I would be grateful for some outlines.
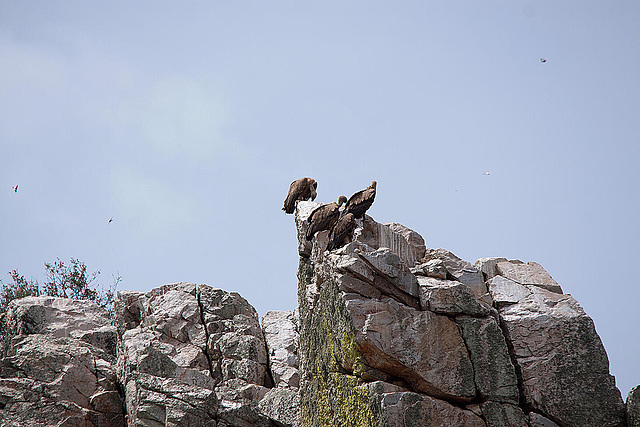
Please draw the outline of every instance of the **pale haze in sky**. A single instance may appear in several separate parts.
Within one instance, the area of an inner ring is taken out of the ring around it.
[[[421,233],[428,247],[445,248],[473,263],[479,257],[498,256],[540,263],[593,319],[607,351],[612,372],[623,395],[640,382],[640,282],[640,1],[324,1],[320,2],[246,1],[219,2],[107,1],[0,1],[0,278],[8,282],[10,269],[42,281],[45,261],[80,259],[108,285],[117,273],[123,278],[118,288],[142,291],[167,283],[190,280],[241,293],[262,315],[270,309],[293,310],[297,304],[297,247],[293,218],[280,210],[290,182],[306,175],[318,180],[318,201],[328,202],[366,187],[374,178],[378,183],[376,201],[368,213],[379,222],[399,222]]]

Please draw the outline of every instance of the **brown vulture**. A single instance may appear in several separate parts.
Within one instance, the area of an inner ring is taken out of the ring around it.
[[[332,203],[322,205],[313,210],[307,219],[308,225],[306,236],[306,240],[311,240],[315,234],[317,232],[331,229],[338,219],[340,215],[339,207],[347,201],[346,196],[340,196],[337,202],[330,202]]]
[[[314,200],[317,194],[316,190],[317,188],[317,182],[311,178],[306,177],[293,181],[290,185],[289,190],[282,209],[288,214],[292,214],[295,209],[295,202],[299,200]]]
[[[371,185],[365,189],[357,192],[352,195],[346,203],[343,215],[350,213],[354,215],[355,218],[363,218],[365,213],[371,206],[373,204],[376,193],[377,181],[372,181]]]
[[[353,237],[353,232],[357,226],[355,218],[352,213],[345,214],[339,219],[331,230],[328,239],[328,244],[326,249],[330,251],[334,249],[339,248],[350,242]]]

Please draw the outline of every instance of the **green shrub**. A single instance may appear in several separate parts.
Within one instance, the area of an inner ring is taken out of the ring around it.
[[[72,257],[68,266],[58,258],[54,263],[45,263],[45,273],[46,281],[41,285],[33,278],[28,280],[15,269],[9,272],[12,281],[5,283],[0,278],[0,346],[4,343],[7,330],[6,315],[9,303],[14,300],[28,296],[36,296],[43,295],[76,299],[89,300],[101,306],[107,310],[111,318],[113,318],[113,301],[117,285],[122,280],[119,275],[113,277],[113,282],[106,291],[97,281],[100,271],[87,273],[86,264]]]

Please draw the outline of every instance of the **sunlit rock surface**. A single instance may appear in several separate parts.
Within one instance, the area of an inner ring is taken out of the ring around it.
[[[178,283],[157,288],[147,293],[122,292],[117,295],[115,306],[118,329],[120,333],[118,357],[118,375],[123,385],[129,426],[182,425],[215,426],[218,404],[215,389],[217,380],[214,376],[207,349],[207,336],[202,320],[202,314],[196,285],[188,283]]]
[[[8,329],[0,373],[0,426],[37,426],[159,427],[164,426],[228,427],[237,426],[431,426],[590,427],[640,425],[640,393],[637,388],[630,393],[625,406],[609,370],[607,356],[590,317],[538,263],[500,258],[482,258],[473,265],[445,249],[428,248],[420,234],[397,223],[381,224],[368,216],[358,220],[352,243],[326,252],[328,231],[318,232],[310,242],[305,239],[307,217],[319,202],[298,202],[294,218],[298,235],[298,308],[294,311],[268,311],[260,321],[254,307],[239,294],[201,284],[177,283],[160,286],[148,292],[119,291],[115,302],[113,321],[103,309],[89,302],[46,297],[31,297],[12,302],[6,316]]]
[[[609,374],[607,357],[590,319],[571,296],[562,294],[562,289],[538,263],[485,257],[474,265],[443,249],[430,249],[414,230],[381,224],[366,215],[354,233],[354,242],[330,252],[325,251],[321,234],[311,242],[302,242],[305,218],[310,210],[309,202],[300,202],[296,216],[300,247],[299,281],[301,384],[301,413],[303,425],[390,425],[589,426],[625,426],[625,408],[613,378]]]
[[[8,332],[5,353],[0,366],[0,426],[38,426],[77,425],[124,426],[123,402],[118,386],[115,369],[116,332],[105,310],[91,302],[49,297],[28,297],[10,303],[8,314]]]
[[[625,412],[620,392],[615,386],[615,380],[609,373],[608,358],[592,321],[574,298],[537,285],[522,285],[512,282],[508,284],[509,292],[505,292],[505,281],[496,276],[489,281],[489,288],[496,301],[500,301],[499,313],[506,334],[512,347],[512,354],[519,369],[526,407],[540,412],[551,420],[570,425],[598,425],[603,426],[624,425]],[[533,281],[521,278],[523,282]]]

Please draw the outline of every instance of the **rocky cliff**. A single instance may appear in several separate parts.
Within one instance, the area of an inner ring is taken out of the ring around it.
[[[47,297],[30,297],[12,302],[9,311],[9,337],[0,368],[0,425],[5,426],[438,426],[640,426],[639,388],[631,390],[626,407],[609,371],[607,356],[590,318],[540,265],[501,258],[480,259],[473,265],[446,250],[428,248],[419,234],[399,224],[381,224],[366,216],[359,224],[352,242],[337,250],[325,251],[327,232],[318,233],[312,241],[306,241],[306,218],[317,202],[299,202],[296,210],[299,262],[298,308],[295,312],[269,311],[260,322],[254,308],[237,293],[190,283],[167,284],[148,292],[120,291],[115,302],[115,326],[100,307],[88,302]]]

